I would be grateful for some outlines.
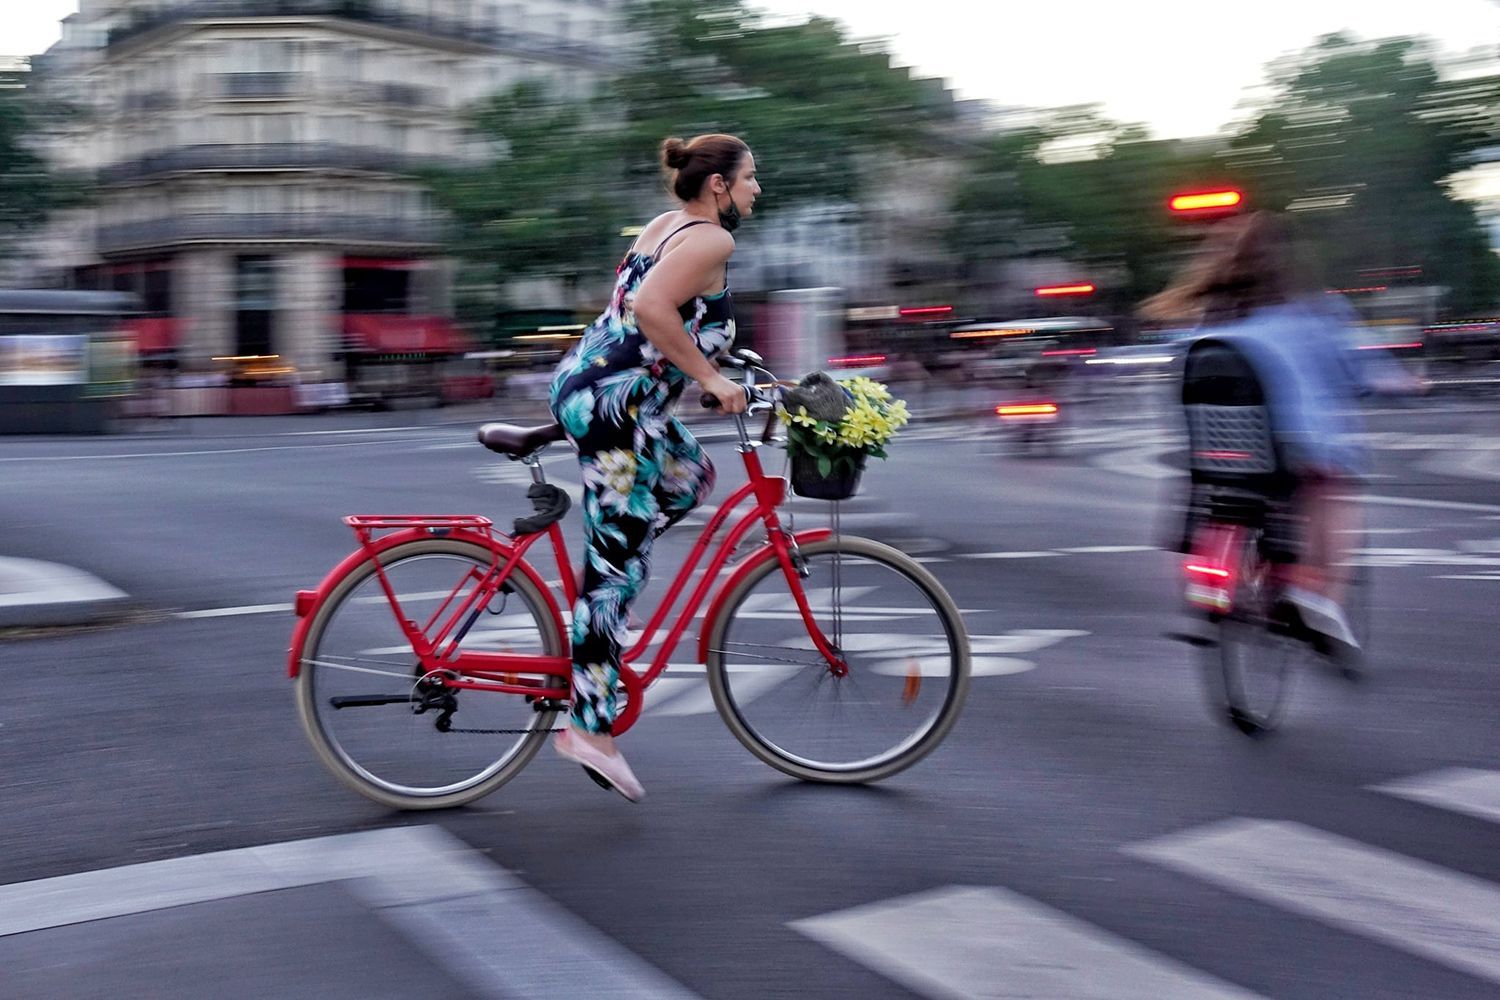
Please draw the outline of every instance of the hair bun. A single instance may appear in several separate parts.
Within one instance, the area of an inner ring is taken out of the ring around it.
[[[662,161],[668,169],[678,170],[686,166],[691,161],[691,155],[687,145],[681,138],[672,137],[663,141],[661,148]]]

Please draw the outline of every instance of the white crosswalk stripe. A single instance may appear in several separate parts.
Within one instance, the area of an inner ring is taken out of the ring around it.
[[[1084,1000],[1250,1000],[1257,995],[1227,984],[1035,901],[1003,889],[976,887],[950,887],[792,922],[791,927],[923,996],[934,998],[1046,997]]]
[[[1449,768],[1405,779],[1401,779],[1372,786],[1374,790],[1497,823],[1500,823],[1500,771],[1465,768]]]
[[[1126,852],[1267,903],[1299,913],[1500,984],[1500,889],[1493,884],[1422,861],[1292,822],[1237,818],[1126,846]]]
[[[950,886],[791,922],[791,928],[925,997],[1174,998],[1250,997],[1255,995],[1005,888]],[[1500,886],[1435,864],[1293,822],[1236,817],[1122,847],[1126,854],[1493,983],[1500,981]],[[1500,824],[1500,771],[1447,768],[1371,786],[1372,790]]]

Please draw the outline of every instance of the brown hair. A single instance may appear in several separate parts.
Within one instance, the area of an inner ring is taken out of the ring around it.
[[[1280,218],[1264,211],[1218,223],[1201,250],[1172,285],[1143,303],[1140,312],[1147,319],[1163,321],[1185,320],[1219,322],[1245,317],[1258,308],[1284,303],[1302,296],[1311,288],[1307,270],[1295,249],[1288,228]]]
[[[669,187],[681,201],[693,201],[701,192],[704,184],[713,174],[722,174],[728,182],[732,180],[749,148],[740,138],[726,134],[705,134],[688,141],[675,137],[665,139],[661,145],[661,161],[669,176]]]

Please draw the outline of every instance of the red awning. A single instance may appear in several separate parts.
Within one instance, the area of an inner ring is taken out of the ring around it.
[[[471,341],[449,320],[443,317],[375,314],[345,314],[344,319],[345,340],[351,350],[378,353],[412,353],[453,354],[462,353],[472,349]]]
[[[168,317],[153,317],[149,318],[134,318],[123,321],[122,327],[136,340],[137,353],[142,354],[167,353],[174,352],[178,346],[179,320]]]
[[[354,257],[347,256],[342,259],[342,266],[347,269],[411,270],[416,268],[417,262],[411,259],[393,258]]]

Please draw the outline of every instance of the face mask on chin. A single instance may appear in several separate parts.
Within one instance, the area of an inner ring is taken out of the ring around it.
[[[735,231],[740,223],[742,216],[732,196],[728,196],[728,209],[719,206],[718,198],[716,194],[716,205],[719,223],[724,230],[731,233]]]

